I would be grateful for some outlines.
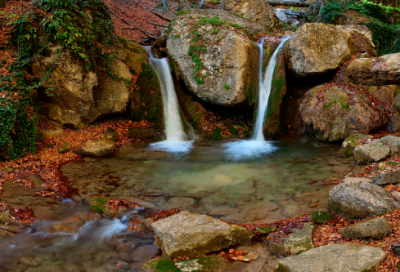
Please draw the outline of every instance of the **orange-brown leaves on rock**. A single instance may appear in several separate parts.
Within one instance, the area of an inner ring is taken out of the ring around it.
[[[35,223],[36,221],[36,217],[33,212],[31,208],[29,206],[25,208],[21,209],[12,208],[9,204],[0,203],[0,213],[4,213],[4,212],[8,211],[11,217],[11,221],[15,222],[16,223],[29,225]]]
[[[155,221],[156,221],[169,217],[169,216],[177,214],[181,212],[182,211],[176,208],[172,208],[174,209],[167,210],[163,210],[158,212],[151,216],[151,218]]]

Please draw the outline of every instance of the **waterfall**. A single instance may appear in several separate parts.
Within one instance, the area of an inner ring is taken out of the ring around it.
[[[225,144],[226,149],[225,152],[234,160],[259,156],[270,152],[276,149],[270,142],[265,141],[263,130],[264,122],[266,118],[266,114],[268,107],[268,103],[271,90],[276,61],[279,51],[290,37],[287,36],[282,38],[282,40],[270,59],[264,75],[262,67],[264,52],[263,46],[265,39],[265,37],[258,45],[260,51],[259,62],[259,86],[258,109],[256,120],[253,130],[253,134],[251,140],[241,140]]]
[[[177,97],[175,90],[171,73],[167,58],[157,59],[152,52],[150,48],[146,47],[147,50],[150,56],[149,60],[150,64],[156,73],[160,83],[160,87],[162,95],[165,127],[166,141],[159,142],[151,144],[149,148],[163,150],[168,152],[177,153],[187,152],[193,147],[193,142],[189,140],[184,131],[180,114],[180,110]]]

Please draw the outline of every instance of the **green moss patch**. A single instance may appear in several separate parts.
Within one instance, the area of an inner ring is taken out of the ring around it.
[[[94,197],[88,195],[84,195],[86,196],[83,196],[83,200],[86,201],[89,205],[89,207],[98,213],[104,213],[106,210],[106,205],[107,205],[109,200],[107,197],[101,196]]]
[[[176,267],[181,266],[182,268],[187,265],[188,266],[194,266],[200,269],[192,271],[205,272],[213,272],[222,271],[226,265],[223,258],[218,256],[204,256],[204,257],[181,261],[175,263],[172,259],[166,257],[153,259],[149,261],[143,266],[147,271],[156,272],[175,272],[188,271],[186,270],[182,270]]]
[[[329,212],[321,211],[313,211],[311,215],[311,220],[315,222],[316,223],[326,223],[330,220],[332,216]]]

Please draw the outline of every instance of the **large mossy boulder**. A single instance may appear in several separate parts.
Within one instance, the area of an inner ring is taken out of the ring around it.
[[[378,58],[361,58],[354,61],[347,67],[345,72],[347,77],[355,84],[368,85],[387,85],[400,84],[400,52],[395,54],[385,55]]]
[[[283,31],[284,27],[276,15],[273,7],[269,5],[266,1],[260,0],[223,0],[220,5],[219,8],[227,11],[233,14],[238,15],[253,22],[263,25],[271,32],[275,32],[279,30]]]
[[[332,188],[329,193],[328,202],[328,207],[331,212],[349,218],[362,218],[382,215],[386,213],[400,208],[400,204],[392,198],[390,197],[390,193],[384,189],[376,185],[367,182],[359,181],[342,183]]]
[[[391,226],[389,224],[386,219],[381,217],[372,219],[364,220],[348,226],[340,230],[339,233],[344,236],[349,238],[353,238],[362,239],[367,238],[382,239],[392,232]]]
[[[249,231],[242,227],[234,225],[230,225],[220,220],[204,215],[200,215],[184,211],[177,214],[158,221],[151,225],[157,235],[156,239],[156,243],[168,257],[174,257],[181,256],[194,257],[203,256],[208,253],[213,252],[233,246],[239,245],[250,244],[254,235]]]
[[[304,124],[308,126],[318,139],[326,141],[335,141],[344,139],[355,132],[368,133],[386,125],[388,121],[386,114],[383,108],[373,103],[367,92],[350,84],[323,84],[312,89],[305,94],[300,107],[300,114]]]
[[[376,56],[375,46],[372,40],[372,33],[367,26],[363,25],[339,25],[338,28],[351,34],[355,42],[356,51],[359,53],[368,53],[371,57]]]
[[[257,44],[251,38],[257,38],[264,30],[263,26],[253,23],[222,10],[196,10],[176,17],[167,40],[167,52],[173,61],[174,69],[184,81],[187,88],[199,98],[204,101],[223,106],[232,106],[240,104],[249,104],[248,99],[252,97],[254,91],[258,89],[258,60],[259,52]]]
[[[279,261],[276,268],[275,267],[274,272],[308,272],[313,271],[317,272],[321,271],[344,272],[344,271],[361,272],[372,272],[377,271],[382,260],[386,258],[386,255],[383,250],[379,248],[366,246],[356,243],[350,242],[350,243],[326,245],[306,252],[296,256],[285,258]]]
[[[293,35],[287,44],[286,51],[288,58],[288,68],[295,76],[299,77],[314,76],[323,74],[329,72],[334,71],[347,61],[351,59],[352,55],[356,53],[356,49],[354,40],[351,34],[332,25],[317,23],[307,23],[299,28]]]
[[[360,141],[361,141],[365,139],[371,138],[371,136],[363,134],[358,133],[354,133],[343,141],[341,149],[339,151],[342,156],[346,157],[350,157],[353,153],[354,149],[358,147],[359,140]]]

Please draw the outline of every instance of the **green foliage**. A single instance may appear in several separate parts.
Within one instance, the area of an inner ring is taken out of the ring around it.
[[[224,87],[227,91],[228,90],[230,89],[230,85],[226,84],[225,83]]]
[[[104,213],[106,209],[106,207],[105,207],[108,203],[109,199],[106,197],[102,196],[94,197],[85,195],[83,198],[89,205],[91,209],[98,213]]]
[[[17,52],[14,56],[15,60],[10,66],[6,67],[11,75],[0,75],[0,93],[5,93],[0,99],[0,153],[8,154],[13,160],[22,154],[24,150],[35,152],[37,125],[37,110],[34,106],[34,95],[36,90],[44,86],[44,82],[50,82],[55,68],[55,64],[60,60],[63,50],[67,49],[82,63],[86,70],[99,70],[95,62],[103,63],[100,71],[109,73],[113,78],[120,78],[110,71],[110,63],[114,57],[107,49],[117,40],[114,34],[114,27],[107,7],[101,0],[32,0],[33,9],[12,22],[14,29],[7,48],[17,48]],[[49,43],[61,45],[55,57],[44,77],[37,81],[28,78],[26,71],[29,70],[29,66],[40,54],[44,54]],[[42,12],[36,12],[37,8],[43,10],[52,16],[44,16]],[[90,10],[91,14],[87,15]]]
[[[221,129],[219,128],[215,129],[214,128],[213,133],[212,140],[221,140],[223,138],[221,133]]]
[[[387,15],[387,13],[394,11],[400,11],[398,7],[394,8],[389,6],[380,5],[364,0],[359,4],[352,2],[348,3],[332,2],[324,6],[321,13],[322,22],[327,23],[334,23],[342,18],[344,19],[348,16],[344,13],[348,10],[354,10],[365,16],[368,21],[363,23],[372,31],[373,39],[378,55],[381,55],[400,52],[400,31],[399,26],[391,25]]]

